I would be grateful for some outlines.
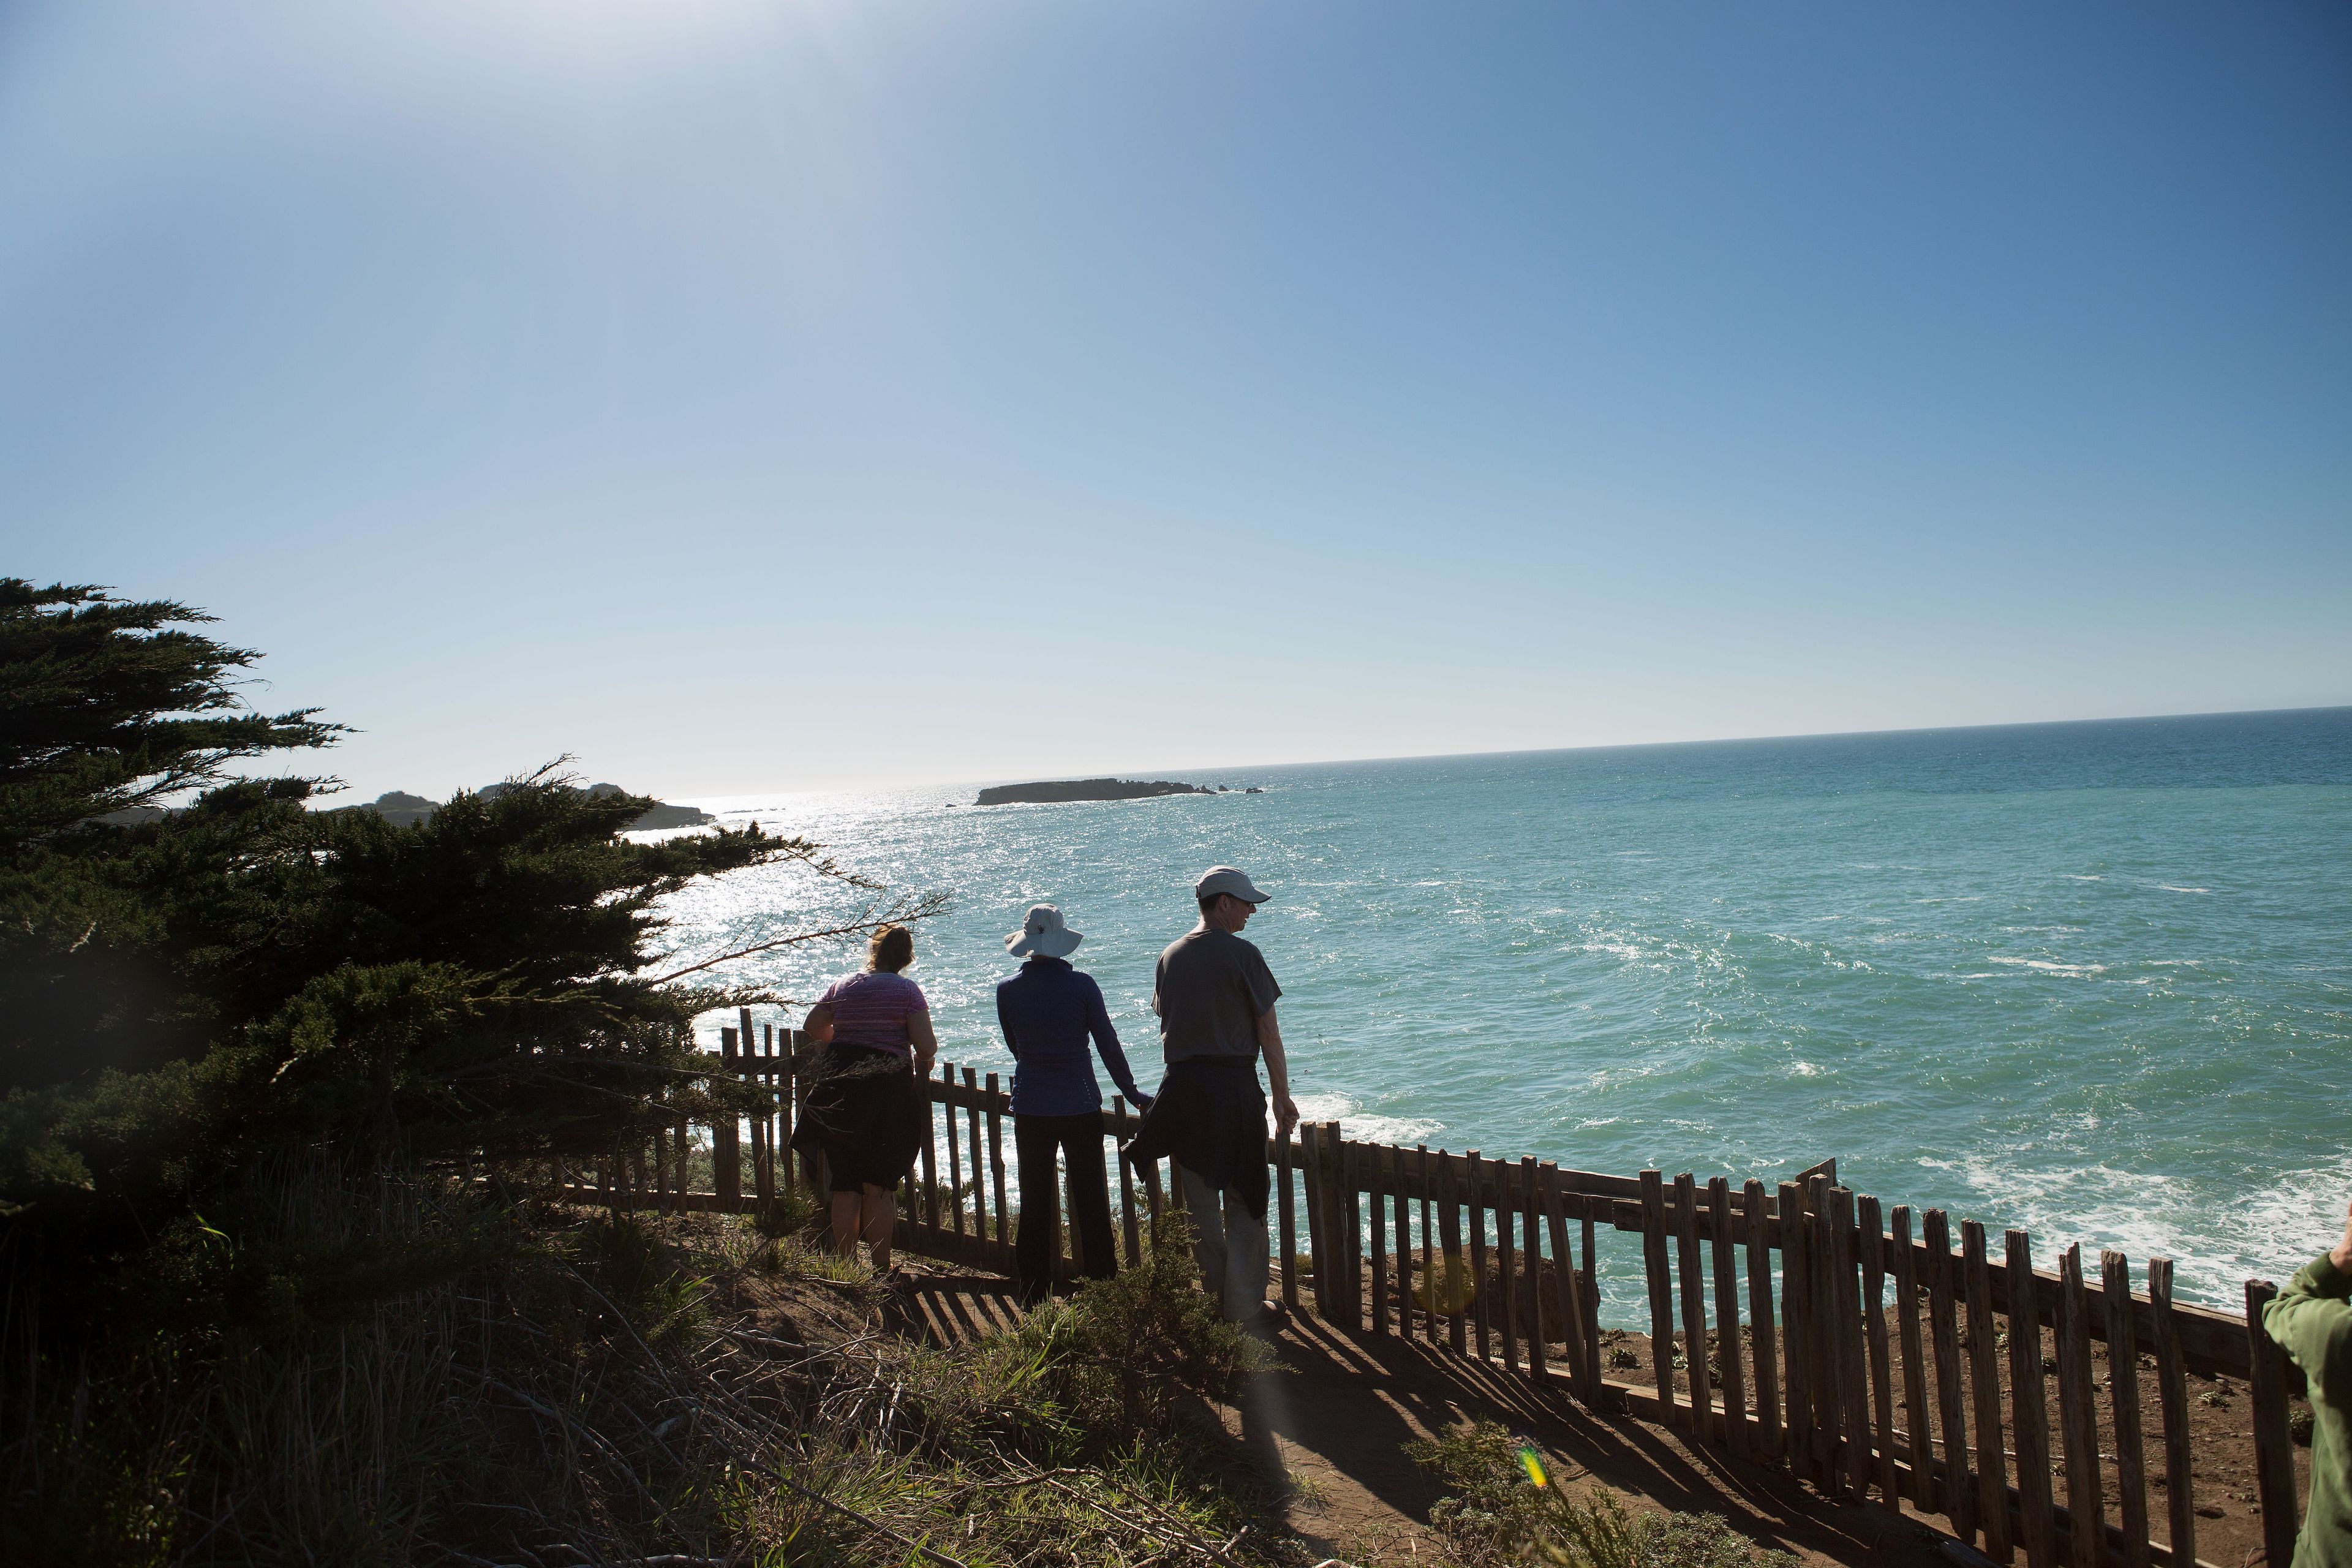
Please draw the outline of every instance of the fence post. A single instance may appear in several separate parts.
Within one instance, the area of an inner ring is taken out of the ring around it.
[[[1849,1459],[1842,1331],[1848,1291],[1839,1289],[1837,1265],[1842,1251],[1830,1201],[1832,1180],[1826,1175],[1812,1175],[1807,1179],[1809,1289],[1807,1302],[1811,1333],[1809,1377],[1813,1398],[1815,1428],[1822,1440],[1821,1477],[1824,1490],[1840,1497],[1844,1493],[1843,1469]]]
[[[1494,1207],[1496,1221],[1495,1257],[1497,1269],[1496,1309],[1491,1315],[1498,1320],[1503,1358],[1507,1371],[1518,1371],[1518,1332],[1517,1321],[1516,1247],[1514,1236],[1515,1210],[1511,1188],[1512,1166],[1506,1161],[1488,1162],[1496,1191]]]
[[[1589,1408],[1598,1410],[1601,1398],[1597,1346],[1586,1331],[1582,1281],[1577,1258],[1570,1246],[1560,1175],[1556,1163],[1547,1161],[1539,1166],[1543,1180],[1547,1221],[1551,1238],[1564,1324],[1564,1343],[1572,1387]]]
[[[1816,1475],[1815,1428],[1813,1421],[1810,1240],[1801,1187],[1791,1181],[1778,1184],[1780,1236],[1782,1251],[1782,1305],[1786,1425],[1790,1468],[1801,1479]]]
[[[1314,1284],[1315,1315],[1328,1322],[1333,1319],[1333,1269],[1328,1258],[1322,1173],[1323,1156],[1319,1125],[1302,1121],[1297,1127],[1299,1158],[1307,1230],[1308,1271]]]
[[[1399,1337],[1410,1342],[1413,1334],[1412,1281],[1414,1273],[1411,1220],[1412,1208],[1411,1182],[1405,1152],[1401,1145],[1391,1145],[1386,1151],[1391,1157],[1395,1174],[1392,1219],[1396,1258],[1396,1289]]]
[[[752,1143],[751,1157],[755,1206],[763,1212],[776,1200],[772,1142],[773,1131],[771,1111],[774,1103],[775,1026],[762,1026],[761,1046],[749,1080],[757,1090],[757,1108],[751,1119]]]
[[[1848,1438],[1846,1479],[1856,1501],[1866,1500],[1870,1486],[1873,1436],[1858,1273],[1861,1234],[1855,1224],[1853,1193],[1840,1185],[1831,1190],[1841,1387],[1844,1401],[1843,1415]]]
[[[1419,1190],[1419,1212],[1421,1237],[1421,1269],[1425,1303],[1422,1320],[1425,1341],[1434,1347],[1439,1342],[1444,1270],[1433,1227],[1434,1177],[1426,1143],[1416,1145],[1416,1170]]]
[[[1442,1148],[1436,1156],[1442,1181],[1439,1212],[1444,1263],[1441,1274],[1444,1304],[1448,1312],[1447,1328],[1448,1344],[1456,1354],[1467,1353],[1466,1317],[1457,1299],[1465,1272],[1463,1258],[1458,1172],[1453,1158]]]
[[[2263,1309],[2278,1293],[2270,1280],[2248,1279],[2244,1290],[2256,1458],[2255,1468],[2266,1555],[2271,1564],[2292,1563],[2298,1531],[2298,1504],[2292,1439],[2289,1433],[2286,1357],[2268,1333],[2263,1321]]]
[[[2047,1411],[2038,1301],[2028,1233],[2021,1230],[2006,1231],[2011,1394],[2022,1527],[2029,1568],[2053,1568],[2054,1529],[2048,1442]]]
[[[1543,1318],[1541,1192],[1538,1163],[1531,1156],[1521,1158],[1519,1187],[1524,1203],[1522,1226],[1523,1262],[1528,1303],[1527,1336],[1529,1376],[1540,1388],[1548,1378],[1547,1335]],[[1564,1306],[1566,1298],[1564,1287],[1559,1293]],[[1554,1273],[1559,1274],[1557,1259]]]
[[[1768,1200],[1762,1182],[1750,1178],[1743,1185],[1749,1298],[1751,1343],[1755,1378],[1755,1396],[1764,1452],[1769,1455],[1781,1450],[1780,1393],[1771,1281],[1771,1234]]]
[[[1467,1207],[1470,1242],[1471,1306],[1476,1355],[1482,1363],[1490,1355],[1490,1306],[1486,1286],[1488,1250],[1485,1206],[1483,1194],[1485,1163],[1479,1151],[1474,1149],[1465,1152]]]
[[[722,1094],[717,1098],[729,1101],[712,1119],[713,1187],[718,1205],[725,1212],[735,1212],[741,1207],[738,1113],[733,1108],[730,1095]],[[720,1032],[720,1064],[727,1089],[731,1090],[740,1083],[741,1056],[751,1037],[748,1008],[742,1009],[742,1033],[723,1026]]]
[[[1672,1216],[1681,1292],[1685,1381],[1691,1394],[1691,1428],[1695,1440],[1701,1445],[1718,1444],[1709,1384],[1705,1280],[1701,1260],[1697,1228],[1696,1183],[1691,1172],[1681,1173],[1674,1179]]]
[[[961,1070],[962,1084],[969,1097],[965,1116],[973,1191],[972,1211],[974,1237],[981,1245],[975,1256],[982,1258],[989,1256],[984,1246],[991,1230],[987,1222],[989,1184],[984,1168],[981,1131],[978,1075],[975,1068],[967,1065]],[[1127,1183],[1126,1166],[1121,1161],[1122,1188]],[[1131,1191],[1129,1210],[1130,1233],[1132,1226]],[[951,1110],[949,1116],[952,1139],[954,1117]]]
[[[1017,1267],[1011,1231],[1003,1143],[1002,1114],[1003,1103],[998,1073],[991,1072],[986,1077],[985,1088],[988,1098],[986,1120],[999,1268],[1007,1275],[1016,1272]]]
[[[1916,1280],[1916,1264],[1911,1238],[1911,1211],[1907,1205],[1897,1205],[1890,1213],[1898,1347],[1902,1361],[1904,1421],[1913,1466],[1911,1497],[1921,1512],[1936,1511],[1931,1411],[1926,1384]]]
[[[1129,1268],[1139,1268],[1141,1263],[1140,1232],[1135,1202],[1132,1166],[1125,1154],[1123,1146],[1130,1138],[1129,1113],[1123,1095],[1114,1096],[1115,1143],[1118,1145],[1113,1156],[1118,1170],[1121,1203],[1122,1238]],[[967,1068],[966,1074],[969,1079],[972,1069]]]
[[[2102,1251],[2102,1279],[2118,1475],[2119,1503],[2126,1568],[2148,1568],[2151,1561],[2136,1334],[2127,1257],[2112,1249]]]
[[[1863,1332],[1868,1354],[1871,1386],[1871,1434],[1876,1451],[1876,1472],[1883,1506],[1900,1514],[1900,1492],[1894,1449],[1894,1401],[1889,1342],[1885,1312],[1884,1236],[1879,1202],[1874,1195],[1861,1194],[1856,1201],[1858,1227],[1855,1233],[1862,1266]]]
[[[1707,1187],[1717,1307],[1717,1333],[1720,1348],[1715,1359],[1722,1370],[1724,1401],[1722,1422],[1728,1450],[1733,1457],[1745,1460],[1748,1456],[1747,1405],[1739,1324],[1734,1226],[1728,1179],[1719,1176],[1711,1179]]]
[[[1327,1123],[1335,1157],[1330,1169],[1335,1180],[1335,1216],[1339,1231],[1339,1253],[1343,1272],[1342,1284],[1346,1323],[1351,1331],[1361,1333],[1365,1329],[1364,1286],[1362,1276],[1363,1240],[1355,1145],[1344,1139],[1339,1121]]]
[[[2070,1526],[2069,1547],[2074,1568],[2103,1568],[2105,1540],[2104,1506],[2089,1338],[2088,1302],[2082,1274],[2079,1244],[2072,1244],[2061,1254],[2058,1314],[2054,1339],[2059,1374],[2061,1448],[2065,1468]]]
[[[2168,1539],[2176,1563],[2193,1564],[2196,1559],[2196,1517],[2193,1497],[2193,1475],[2185,1368],[2172,1302],[2172,1259],[2152,1256],[2147,1261],[2148,1293],[2152,1310],[2166,1463]]]
[[[939,1230],[936,1144],[936,1119],[934,1114],[929,1069],[926,1068],[918,1073],[919,1094],[927,1124],[920,1151],[919,1168],[923,1191],[919,1216],[924,1227],[935,1235]],[[910,1222],[916,1215],[910,1211]]]
[[[1644,1264],[1652,1328],[1652,1368],[1654,1385],[1662,1405],[1660,1419],[1664,1426],[1685,1425],[1677,1410],[1672,1364],[1674,1325],[1674,1302],[1667,1255],[1666,1227],[1662,1173],[1644,1169],[1640,1174]]]
[[[1297,1261],[1296,1203],[1293,1176],[1298,1163],[1290,1129],[1281,1129],[1276,1145],[1275,1176],[1276,1184],[1280,1247],[1280,1281],[1283,1304],[1288,1312],[1295,1314],[1300,1310]]]
[[[1964,1413],[1963,1364],[1957,1321],[1956,1265],[1950,1247],[1948,1215],[1941,1209],[1928,1209],[1923,1217],[1923,1234],[1928,1255],[1927,1289],[1937,1377],[1937,1397],[1945,1469],[1942,1491],[1944,1510],[1963,1543],[1972,1543],[1977,1524]]]
[[[948,1231],[960,1238],[964,1231],[961,1194],[961,1157],[956,1108],[947,1095],[955,1083],[956,1068],[952,1062],[943,1061],[939,1064],[941,1091],[940,1109],[945,1125],[947,1162],[947,1187],[946,1195],[949,1215]]]
[[[1999,1322],[1992,1310],[1986,1233],[1979,1221],[1962,1220],[1963,1265],[1970,1358],[1970,1384],[1975,1405],[1979,1524],[1985,1537],[1987,1553],[2001,1563],[2011,1561],[2013,1550],[2007,1499],[2007,1468],[2000,1411],[1998,1344]]]

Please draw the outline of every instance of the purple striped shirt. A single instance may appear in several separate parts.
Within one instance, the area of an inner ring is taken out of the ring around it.
[[[918,984],[901,975],[882,971],[854,974],[832,984],[819,999],[819,1005],[832,1007],[835,1044],[887,1051],[911,1059],[912,1048],[907,1023],[914,1014],[928,1014],[928,1002]]]

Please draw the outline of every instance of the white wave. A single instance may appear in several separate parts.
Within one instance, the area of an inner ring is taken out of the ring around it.
[[[2103,876],[2094,875],[2061,874],[2063,879],[2088,882],[2104,881]]]
[[[2037,1258],[2050,1260],[2068,1243],[2122,1250],[2132,1259],[2136,1279],[2151,1255],[2174,1259],[2180,1296],[2225,1310],[2242,1310],[2243,1280],[2256,1275],[2282,1280],[2340,1237],[2347,1200],[2352,1198],[2352,1152],[2321,1165],[2269,1175],[2235,1202],[2218,1205],[2198,1195],[2194,1183],[2150,1171],[2119,1169],[2102,1162],[2032,1165],[2011,1156],[1969,1155],[1952,1160],[1922,1159],[1922,1166],[1949,1172],[1981,1198],[1982,1206],[1968,1205],[1967,1217],[1981,1218],[1990,1229],[2022,1228],[2033,1233]]]
[[[1795,1076],[1808,1078],[1822,1076],[1827,1070],[1819,1065],[1800,1060],[1791,1065],[1790,1071]]]
[[[1392,1117],[1371,1114],[1340,1118],[1343,1135],[1349,1138],[1379,1144],[1413,1145],[1431,1140],[1443,1130],[1444,1124],[1438,1120]]]
[[[1443,1129],[1444,1122],[1432,1119],[1388,1116],[1362,1111],[1360,1100],[1340,1091],[1300,1096],[1297,1099],[1302,1121],[1315,1123],[1339,1121],[1343,1137],[1372,1142],[1412,1145],[1427,1140]]]
[[[2158,889],[2189,894],[2210,894],[2213,892],[2211,889],[2200,887],[2181,886],[2168,884],[2154,884]]]
[[[1996,956],[1990,956],[1987,961],[1998,964],[2023,967],[2044,973],[2081,976],[2105,973],[2107,966],[2103,964],[2071,964],[2044,960]]]
[[[1295,1098],[1303,1121],[1317,1122],[1343,1119],[1346,1113],[1356,1109],[1358,1102],[1343,1093],[1302,1094]]]

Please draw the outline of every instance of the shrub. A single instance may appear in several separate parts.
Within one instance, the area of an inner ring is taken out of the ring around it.
[[[1109,1279],[1086,1281],[1073,1296],[1032,1310],[1016,1329],[991,1339],[976,1353],[930,1358],[920,1388],[935,1445],[943,1452],[961,1451],[970,1440],[999,1441],[1053,1463],[1098,1458],[1168,1435],[1176,1405],[1184,1396],[1229,1401],[1238,1394],[1247,1376],[1273,1364],[1272,1352],[1235,1326],[1218,1318],[1215,1303],[1198,1288],[1188,1224],[1171,1214],[1148,1240],[1142,1263]]]
[[[1559,1491],[1537,1451],[1492,1422],[1479,1422],[1432,1440],[1407,1445],[1407,1454],[1449,1492],[1431,1510],[1432,1522],[1475,1568],[1509,1563],[1555,1563],[1566,1568],[1796,1568],[1792,1554],[1758,1546],[1717,1515],[1656,1511],[1629,1512],[1612,1490],[1599,1487],[1582,1502]]]

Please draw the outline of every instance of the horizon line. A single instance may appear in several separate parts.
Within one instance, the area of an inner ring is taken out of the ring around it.
[[[1427,762],[1796,741],[1821,741],[2035,728],[2326,713],[2352,710],[2352,703],[2325,703],[2292,707],[2114,715],[2094,717],[1903,726],[1883,729],[1696,737],[1676,740],[1598,742],[1560,746],[1528,746],[1475,751],[1316,758],[1279,762],[1234,763],[1086,773],[1006,775],[1000,777],[943,777],[900,783],[665,796],[684,803],[742,798],[763,795],[820,795],[868,793],[1030,783],[1078,782],[1091,777],[1139,782],[1148,774],[1179,783],[1171,774],[1223,769],[1236,772],[1303,767],[1339,767],[1387,763]]]

